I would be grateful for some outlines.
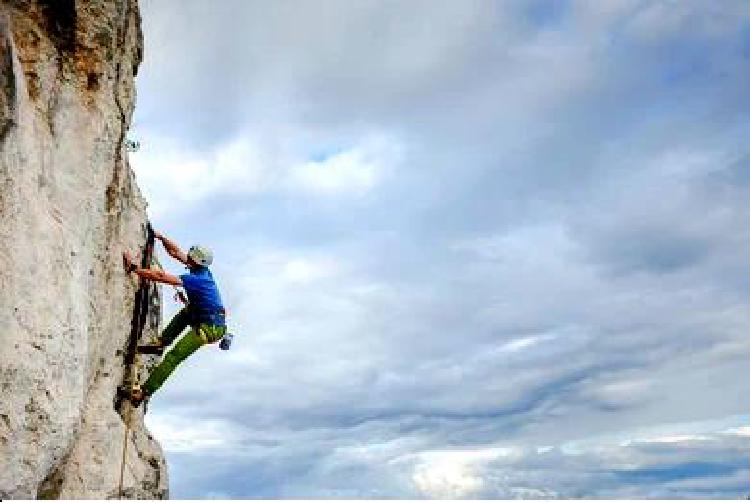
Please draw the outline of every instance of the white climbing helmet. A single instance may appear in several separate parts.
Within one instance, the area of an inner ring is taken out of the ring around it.
[[[213,255],[210,249],[204,246],[199,245],[195,245],[189,248],[188,257],[197,264],[203,266],[210,266],[213,260]]]

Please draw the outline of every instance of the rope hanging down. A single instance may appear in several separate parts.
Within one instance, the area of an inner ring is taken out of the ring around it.
[[[140,363],[137,348],[138,342],[142,336],[149,309],[149,301],[151,294],[151,285],[149,281],[141,277],[139,287],[135,295],[131,328],[125,359],[126,371],[130,370],[129,383],[131,391],[138,388],[140,384],[138,371]],[[129,402],[125,418],[125,431],[120,472],[118,493],[120,498],[124,497],[123,491],[124,471],[126,462],[128,439],[131,423],[133,407]],[[145,245],[143,249],[141,263],[141,268],[149,268],[153,260],[154,242],[155,238],[153,229],[149,221],[146,228],[147,236]]]

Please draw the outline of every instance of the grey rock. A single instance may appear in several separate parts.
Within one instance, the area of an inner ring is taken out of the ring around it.
[[[139,248],[143,243],[147,209],[128,163],[124,142],[135,102],[134,77],[141,59],[142,41],[137,0],[7,0],[0,3],[0,498],[117,498],[126,416],[132,414],[123,481],[126,498],[167,498],[166,464],[160,446],[151,438],[143,422],[143,407],[129,411],[129,403],[116,410],[116,388],[126,379],[124,363],[137,280],[122,272],[121,250]],[[161,316],[157,308],[150,315]]]

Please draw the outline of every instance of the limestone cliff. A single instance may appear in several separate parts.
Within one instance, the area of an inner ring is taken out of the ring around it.
[[[123,440],[125,436],[124,420],[115,408],[116,387],[122,383],[136,281],[122,272],[120,252],[125,248],[138,249],[145,239],[146,205],[136,185],[124,145],[134,105],[134,78],[141,60],[142,44],[137,0],[3,0],[0,9],[0,498],[117,498]],[[124,481],[127,497],[162,498],[167,496],[166,466],[159,445],[148,435],[140,408],[133,416]],[[148,327],[157,326],[160,310],[157,304]]]

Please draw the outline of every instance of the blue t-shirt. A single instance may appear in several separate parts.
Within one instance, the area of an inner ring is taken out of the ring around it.
[[[187,295],[189,304],[189,311],[195,316],[197,321],[221,326],[225,325],[224,316],[216,314],[224,311],[223,304],[216,284],[211,273],[207,267],[197,267],[190,270],[190,273],[181,275],[182,285]]]

